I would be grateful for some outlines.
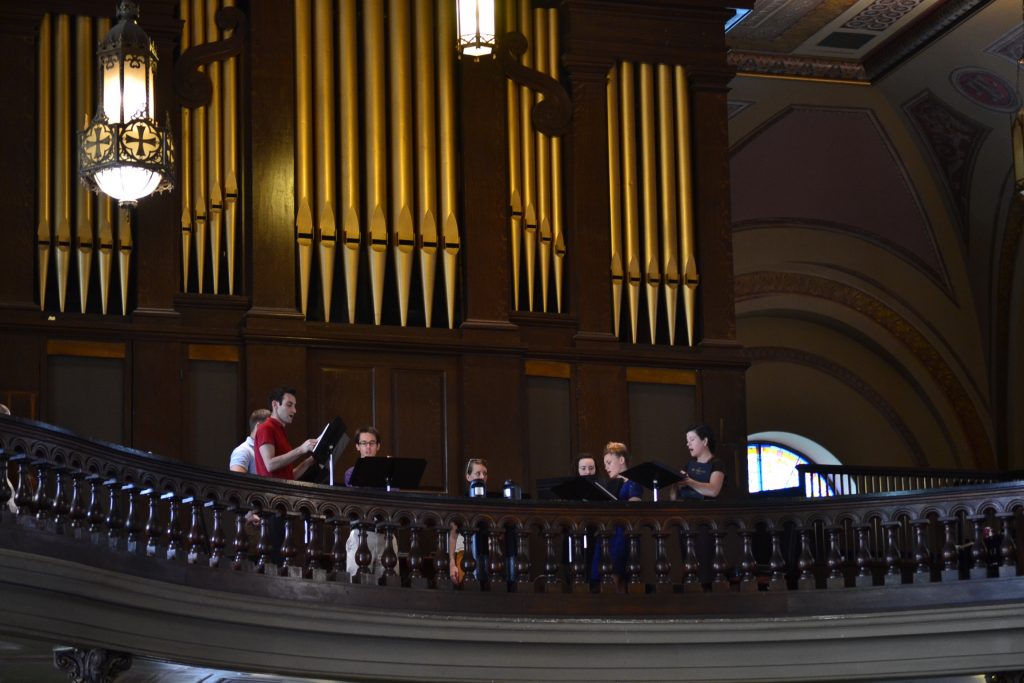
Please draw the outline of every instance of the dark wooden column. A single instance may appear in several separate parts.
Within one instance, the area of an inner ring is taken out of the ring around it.
[[[173,311],[174,296],[180,289],[181,257],[180,234],[180,154],[178,156],[174,189],[169,192],[151,195],[138,201],[133,232],[133,258],[135,262],[136,302],[134,317],[156,316],[161,318],[178,315]],[[145,2],[139,23],[156,45],[159,62],[155,77],[155,114],[161,124],[166,125],[169,116],[176,149],[181,147],[180,113],[173,90],[173,64],[182,25],[175,13],[176,3],[169,0]]]
[[[243,60],[242,91],[249,96],[242,104],[242,111],[249,116],[250,126],[245,165],[250,170],[245,195],[247,199],[251,248],[246,253],[246,260],[251,262],[251,277],[252,315],[301,318],[297,305],[294,184],[295,180],[295,101],[294,10],[292,3],[276,2],[249,3],[250,41]]]
[[[505,79],[492,59],[485,58],[475,62],[468,58],[459,62],[461,105],[458,125],[462,167],[460,182],[462,199],[460,229],[464,303],[463,328],[513,329],[509,321],[510,302],[509,203],[508,199]]]
[[[37,110],[36,94],[37,34],[44,8],[30,3],[0,5],[0,36],[5,54],[4,66],[0,71],[0,90],[5,96],[4,124],[0,129],[0,145],[4,150],[4,163],[0,165],[0,211],[4,224],[4,248],[0,250],[0,271],[3,281],[0,291],[0,307],[38,309],[38,303],[35,299],[36,270],[34,266],[36,259],[36,132]]]

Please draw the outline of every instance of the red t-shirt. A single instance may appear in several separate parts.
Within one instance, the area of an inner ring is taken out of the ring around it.
[[[254,458],[256,465],[256,471],[259,476],[279,478],[289,480],[295,479],[293,466],[290,464],[273,472],[268,471],[260,450],[261,445],[267,444],[274,447],[276,456],[282,455],[291,451],[292,447],[287,438],[284,427],[285,426],[272,416],[258,426],[255,438],[254,453]]]

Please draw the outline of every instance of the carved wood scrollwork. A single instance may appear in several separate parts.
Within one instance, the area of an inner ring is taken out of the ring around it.
[[[227,59],[240,53],[247,36],[247,21],[244,13],[235,6],[227,6],[218,10],[216,14],[216,25],[223,31],[233,30],[232,35],[224,40],[197,45],[186,50],[175,63],[173,82],[175,91],[184,107],[192,109],[210,104],[212,96],[212,83],[206,72],[200,71],[199,67],[212,62]]]
[[[532,119],[534,127],[543,134],[554,137],[560,136],[565,133],[571,120],[572,104],[569,95],[560,83],[550,76],[522,65],[519,60],[528,48],[527,38],[518,32],[507,32],[496,41],[495,54],[499,67],[506,77],[521,85],[540,93],[544,96],[532,109]]]
[[[57,648],[54,651],[54,666],[59,670],[67,674],[70,681],[74,683],[112,683],[121,674],[128,670],[132,664],[132,654],[101,649]]]

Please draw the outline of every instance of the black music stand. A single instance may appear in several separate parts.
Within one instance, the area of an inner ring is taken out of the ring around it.
[[[595,480],[585,477],[572,477],[562,483],[551,488],[553,493],[563,500],[588,501],[616,501],[617,497],[607,489]]]
[[[622,472],[622,476],[634,481],[653,491],[653,501],[658,502],[658,490],[682,480],[682,475],[677,471],[662,463],[655,461],[650,461],[630,468]]]
[[[309,467],[299,480],[315,483],[334,485],[334,471],[337,460],[350,442],[347,432],[347,427],[341,418],[336,416],[323,429],[311,454],[314,459],[314,466]]]
[[[395,489],[414,489],[418,487],[427,463],[425,459],[412,458],[368,457],[356,461],[349,483],[351,487],[383,488],[388,491]]]

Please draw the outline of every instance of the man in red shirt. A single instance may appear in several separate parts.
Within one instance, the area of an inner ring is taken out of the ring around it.
[[[257,428],[254,447],[257,475],[289,480],[299,478],[313,463],[311,455],[317,439],[308,439],[293,450],[285,432],[285,426],[292,422],[297,411],[297,403],[294,388],[280,387],[270,393],[271,415]]]

